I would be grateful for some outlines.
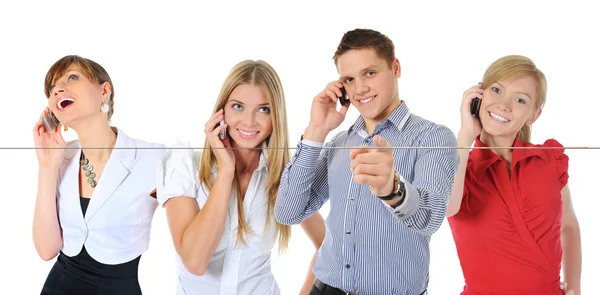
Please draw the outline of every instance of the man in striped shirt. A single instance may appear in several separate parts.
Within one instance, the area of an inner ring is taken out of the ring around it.
[[[374,30],[356,29],[344,35],[333,58],[341,79],[331,82],[313,99],[309,124],[294,156],[283,173],[275,210],[277,221],[283,224],[298,224],[309,217],[327,201],[331,199],[330,212],[326,222],[327,232],[313,269],[316,279],[311,294],[404,294],[409,295],[426,294],[429,278],[429,244],[432,234],[438,230],[444,218],[447,201],[459,160],[456,149],[427,148],[443,146],[457,146],[456,138],[450,129],[410,113],[407,103],[399,98],[397,80],[400,76],[400,64],[395,56],[393,43],[388,37]],[[341,124],[350,105],[358,109],[360,116],[350,128],[335,135],[330,142],[324,144],[327,134]],[[349,101],[337,111],[338,97],[342,97],[342,87],[347,92]]]

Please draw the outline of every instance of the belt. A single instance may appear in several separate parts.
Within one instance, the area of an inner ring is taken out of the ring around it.
[[[346,292],[340,289],[331,286],[324,283],[317,279],[315,279],[315,281],[314,286],[324,295],[358,295],[358,294],[350,292]],[[427,290],[426,290],[419,294],[420,295],[426,295],[428,294]]]

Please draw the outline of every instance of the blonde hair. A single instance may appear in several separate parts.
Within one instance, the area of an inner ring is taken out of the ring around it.
[[[536,110],[542,109],[546,102],[547,84],[546,78],[543,72],[537,68],[533,61],[526,57],[518,55],[508,55],[510,56],[505,56],[493,62],[486,70],[482,82],[482,88],[486,89],[491,86],[494,82],[525,76],[530,76],[535,80],[536,88],[535,106]],[[531,139],[531,126],[524,125],[518,133],[517,136],[521,142],[529,142]]]
[[[264,61],[245,60],[234,66],[224,81],[213,110],[213,114],[224,107],[230,95],[235,88],[244,84],[248,84],[261,87],[266,95],[271,110],[270,114],[273,128],[272,133],[262,142],[262,148],[269,148],[261,151],[265,154],[268,177],[264,188],[268,196],[267,218],[265,227],[271,222],[275,222],[279,245],[279,251],[282,252],[287,249],[291,233],[291,227],[277,222],[273,214],[282,172],[290,159],[288,148],[288,131],[284,92],[279,76],[271,66]],[[205,151],[202,155],[199,175],[201,183],[210,191],[214,184],[213,169],[216,165],[216,158],[207,141],[204,143]],[[238,178],[236,173],[233,183],[233,188],[237,198],[238,220],[238,231],[236,244],[240,242],[247,247],[247,236],[251,234],[250,229],[245,219],[243,207],[243,199]]]

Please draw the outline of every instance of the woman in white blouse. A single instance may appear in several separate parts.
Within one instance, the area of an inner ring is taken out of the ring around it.
[[[55,63],[48,71],[44,85],[45,93],[48,98],[48,107],[42,114],[33,131],[39,165],[38,188],[33,225],[33,240],[39,256],[46,261],[58,257],[43,286],[41,295],[120,294],[129,295],[142,294],[137,275],[140,257],[148,248],[152,218],[158,204],[150,195],[156,184],[155,172],[165,151],[163,144],[153,144],[129,137],[121,130],[108,124],[113,112],[114,87],[112,81],[104,68],[94,61],[77,56],[66,56]],[[44,125],[48,113],[53,113],[63,126],[72,128],[77,134],[78,140],[66,143],[61,134],[60,126]]]
[[[158,173],[157,198],[166,209],[169,226],[177,255],[178,295],[203,294],[276,295],[281,293],[272,273],[270,263],[271,251],[278,240],[280,250],[286,249],[292,228],[276,222],[273,211],[281,174],[289,160],[286,110],[282,86],[276,71],[267,62],[246,60],[236,65],[231,71],[225,81],[218,97],[211,117],[205,125],[204,132],[206,136],[205,149],[200,153],[179,142],[166,155]],[[324,235],[324,225],[318,212],[306,222],[304,227],[318,246]],[[219,134],[223,131],[225,135],[222,140]]]

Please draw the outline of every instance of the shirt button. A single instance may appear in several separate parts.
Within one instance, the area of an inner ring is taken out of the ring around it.
[[[346,264],[346,268],[349,269],[350,268],[350,264]]]
[[[348,236],[350,236],[351,232],[347,231],[346,234]]]

